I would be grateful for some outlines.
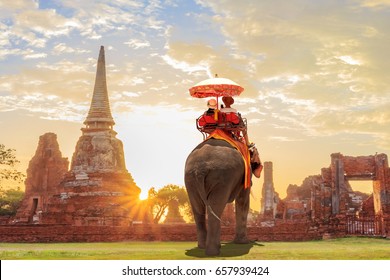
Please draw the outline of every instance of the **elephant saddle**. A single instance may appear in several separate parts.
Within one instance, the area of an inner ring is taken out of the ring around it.
[[[223,140],[227,142],[235,148],[240,152],[243,158],[245,166],[245,174],[244,187],[247,188],[251,186],[251,162],[250,153],[245,143],[238,141],[234,139],[222,129],[215,129],[214,131],[210,133],[206,140],[211,138]]]

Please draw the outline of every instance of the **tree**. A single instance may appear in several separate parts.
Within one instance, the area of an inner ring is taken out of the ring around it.
[[[165,215],[170,203],[170,201],[175,200],[178,202],[179,207],[183,209],[183,210],[187,216],[191,213],[188,196],[185,188],[170,184],[158,190],[151,188],[148,193],[148,199],[152,209],[153,215],[153,220],[156,224],[160,222],[161,218]]]
[[[16,159],[16,158],[14,149],[6,149],[4,145],[0,143],[0,185],[1,187],[1,183],[5,180],[9,180],[17,182],[21,182],[23,180],[24,176],[23,174],[15,169],[15,165],[20,162]]]
[[[25,175],[15,169],[15,165],[20,162],[16,158],[14,149],[8,149],[2,144],[0,144],[0,215],[15,215],[20,203],[23,198],[24,192],[20,190],[20,186],[15,188],[15,184],[20,183],[24,180]],[[10,184],[5,187],[3,186],[4,182]]]
[[[0,190],[0,216],[11,216],[15,215],[17,211],[24,196],[24,192],[19,189],[9,189],[7,190]]]

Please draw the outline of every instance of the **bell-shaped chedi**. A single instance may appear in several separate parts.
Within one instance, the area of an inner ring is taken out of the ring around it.
[[[123,146],[122,142],[116,138],[116,133],[113,129],[114,121],[112,117],[109,102],[106,77],[104,46],[101,46],[97,65],[97,69],[93,94],[90,109],[87,117],[84,123],[86,127],[82,129],[82,135],[78,141],[72,160],[71,167],[71,171],[75,174],[76,178],[83,178],[87,179],[88,174],[101,173],[127,173],[124,157]]]
[[[52,202],[55,212],[45,218],[48,223],[64,223],[78,225],[128,225],[132,220],[143,220],[142,214],[139,210],[139,196],[140,190],[127,170],[125,164],[123,146],[122,142],[116,138],[116,133],[113,129],[114,121],[111,114],[108,95],[106,77],[104,48],[102,45],[99,55],[94,89],[90,109],[82,129],[82,134],[77,143],[72,159],[70,171],[66,175],[64,180],[61,184],[62,192]]]
[[[68,170],[69,162],[67,158],[63,158],[57,140],[57,135],[53,133],[46,133],[40,137],[36,153],[30,161],[27,171],[27,177],[25,183],[25,196],[17,212],[15,221],[27,223],[38,223],[41,215],[47,209],[49,198],[59,192],[59,186],[64,177],[64,175]]]
[[[172,199],[169,201],[168,208],[168,212],[165,220],[164,221],[165,224],[176,224],[185,223],[185,221],[181,214],[180,213],[179,208],[179,204],[178,200]]]

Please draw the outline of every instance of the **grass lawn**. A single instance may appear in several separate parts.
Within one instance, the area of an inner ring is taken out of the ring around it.
[[[203,250],[198,249],[195,242],[116,242],[114,243],[0,243],[0,260],[7,260],[184,260],[207,259]],[[246,245],[240,245],[223,242],[221,250],[221,256],[210,259],[277,260],[390,260],[390,240],[378,238],[352,237],[348,238],[301,242],[257,242]]]

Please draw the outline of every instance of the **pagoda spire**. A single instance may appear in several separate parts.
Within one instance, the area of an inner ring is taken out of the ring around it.
[[[87,127],[87,129],[112,129],[112,127],[115,123],[112,116],[109,103],[107,85],[106,78],[105,59],[104,46],[101,45],[98,59],[96,75],[94,89],[91,104],[88,115],[84,123]]]

